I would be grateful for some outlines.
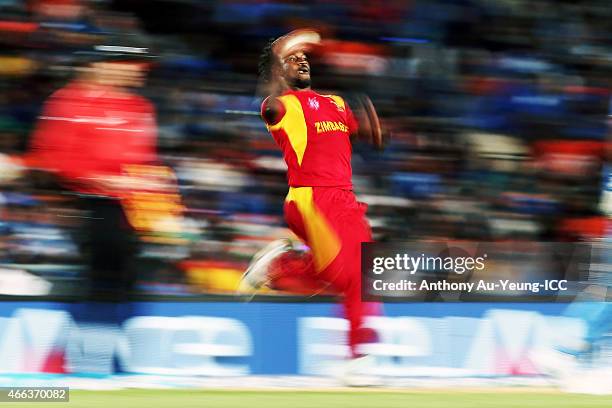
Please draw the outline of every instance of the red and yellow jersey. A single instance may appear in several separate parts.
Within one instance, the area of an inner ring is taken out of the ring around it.
[[[275,123],[266,125],[271,134],[283,152],[285,161],[288,167],[288,184],[293,187],[312,186],[352,188],[351,151],[350,134],[357,132],[357,123],[350,109],[341,97],[334,95],[322,95],[310,90],[301,91],[288,91],[277,98],[283,108],[280,116]],[[262,113],[266,108],[267,98],[262,105]]]

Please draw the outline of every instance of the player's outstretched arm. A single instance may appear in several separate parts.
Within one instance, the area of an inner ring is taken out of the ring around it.
[[[379,118],[372,102],[367,95],[359,94],[354,96],[351,101],[352,112],[351,113],[358,124],[357,128],[349,125],[351,129],[351,138],[365,141],[377,149],[382,149],[384,146],[384,137]]]

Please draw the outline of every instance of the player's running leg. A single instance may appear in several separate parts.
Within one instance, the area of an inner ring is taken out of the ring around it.
[[[268,285],[271,279],[270,275],[271,267],[275,260],[292,249],[292,243],[287,239],[280,239],[271,242],[255,254],[250,263],[247,269],[242,276],[237,290],[242,293],[251,293],[257,291],[262,287]]]

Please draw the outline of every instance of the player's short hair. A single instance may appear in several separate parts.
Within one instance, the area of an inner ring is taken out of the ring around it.
[[[272,69],[274,62],[274,54],[272,48],[275,39],[272,37],[264,47],[260,55],[258,65],[258,74],[260,82],[265,84],[269,83],[272,79]]]

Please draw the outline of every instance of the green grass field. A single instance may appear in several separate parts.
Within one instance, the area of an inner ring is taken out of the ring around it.
[[[570,408],[612,407],[612,396],[590,396],[560,393],[555,391],[519,390],[487,390],[482,392],[422,391],[365,390],[303,391],[282,390],[276,391],[181,390],[141,390],[103,391],[71,391],[69,403],[57,403],[53,406],[67,405],[71,407],[152,408],[170,407],[175,408],[303,408],[370,408],[468,408],[483,407],[506,408],[514,407],[519,408]],[[41,407],[40,403],[20,403],[14,406],[21,408],[32,407]]]

